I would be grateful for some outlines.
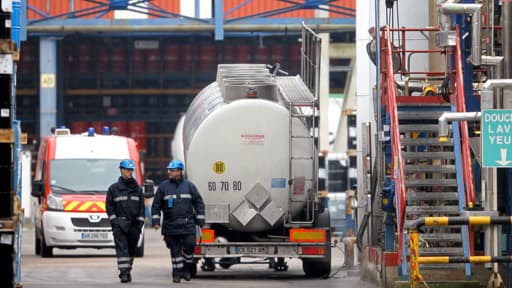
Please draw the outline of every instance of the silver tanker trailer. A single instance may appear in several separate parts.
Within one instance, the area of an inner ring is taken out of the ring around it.
[[[185,161],[186,177],[196,184],[206,204],[206,226],[202,231],[195,253],[197,259],[203,258],[202,270],[214,271],[216,263],[225,269],[236,263],[248,263],[241,260],[258,258],[269,263],[269,267],[279,271],[287,270],[286,258],[301,258],[305,275],[312,277],[324,277],[329,275],[331,268],[329,212],[317,195],[318,152],[316,147],[318,128],[318,102],[299,76],[274,76],[263,64],[221,64],[218,68],[216,81],[204,88],[194,99],[177,126],[172,146],[173,158]]]

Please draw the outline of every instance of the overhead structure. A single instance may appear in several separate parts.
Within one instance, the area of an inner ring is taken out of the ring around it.
[[[154,32],[166,33],[175,32],[215,32],[215,40],[224,40],[224,32],[279,32],[300,31],[302,22],[312,27],[318,32],[343,31],[353,31],[355,27],[355,9],[335,4],[338,1],[326,0],[307,0],[302,3],[281,0],[274,4],[268,3],[268,9],[252,14],[241,16],[236,16],[239,11],[256,4],[256,0],[244,1],[228,9],[227,1],[221,0],[215,1],[209,18],[199,18],[200,1],[196,0],[194,17],[188,16],[180,12],[180,0],[167,1],[166,5],[172,9],[164,9],[151,0],[115,0],[103,1],[83,0],[91,4],[84,8],[75,10],[72,0],[67,6],[69,11],[55,15],[50,15],[35,6],[29,5],[27,9],[39,18],[30,20],[27,28],[29,33],[46,33],[55,34],[111,32],[115,33]],[[108,14],[119,10],[128,11],[142,15],[147,19],[106,19]],[[284,18],[278,16],[298,11],[309,11],[310,17]],[[314,15],[316,10],[328,12],[333,17],[325,18],[318,18]]]
[[[21,75],[19,107],[23,108],[21,118],[31,137],[39,138],[50,134],[51,127],[64,125],[83,130],[87,126],[118,125],[124,136],[141,135],[141,145],[146,153],[146,169],[161,177],[161,159],[171,157],[168,144],[173,132],[163,127],[173,127],[199,89],[215,78],[214,70],[217,64],[242,62],[251,63],[280,64],[280,69],[295,75],[300,67],[300,30],[303,22],[317,32],[329,32],[329,42],[351,42],[355,28],[355,0],[317,0],[299,1],[277,0],[268,1],[250,0],[112,0],[28,0],[26,6],[28,42],[23,63],[28,63],[19,69]],[[338,79],[330,86],[324,85],[322,95],[327,95],[326,89],[343,89],[343,79]],[[160,112],[167,105],[172,106],[172,111]],[[137,109],[140,103],[144,103],[144,109]],[[322,82],[329,82],[329,77],[323,77]]]

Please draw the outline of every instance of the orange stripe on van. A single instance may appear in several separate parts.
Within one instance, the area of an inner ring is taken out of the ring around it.
[[[100,201],[63,201],[64,211],[71,212],[104,212],[106,211],[105,207],[105,203]]]
[[[63,200],[64,211],[73,211],[75,207],[79,205],[80,203],[80,201],[69,201]]]

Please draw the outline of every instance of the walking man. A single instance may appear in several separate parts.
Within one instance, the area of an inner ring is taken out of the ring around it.
[[[106,200],[106,209],[112,228],[114,238],[118,268],[120,272],[119,277],[122,283],[132,282],[131,273],[135,251],[144,222],[145,213],[144,198],[142,191],[133,176],[135,166],[133,161],[129,159],[125,159],[121,161],[119,166],[121,175],[116,183],[112,184],[108,190]]]
[[[182,278],[189,282],[191,278],[191,270],[195,264],[193,260],[193,255],[195,243],[195,237],[196,225],[202,227],[205,221],[204,212],[204,203],[195,185],[189,181],[183,178],[184,163],[179,160],[172,160],[167,168],[168,170],[169,179],[162,182],[159,186],[154,198],[151,211],[152,217],[152,224],[156,231],[162,226],[162,234],[167,247],[171,253],[173,283],[179,283]],[[163,214],[163,221],[161,225],[161,214]]]

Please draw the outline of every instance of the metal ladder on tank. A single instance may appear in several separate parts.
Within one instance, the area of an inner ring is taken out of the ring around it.
[[[288,104],[289,112],[289,174],[289,197],[288,201],[291,208],[294,203],[305,203],[305,219],[294,219],[292,213],[292,209],[288,209],[287,224],[291,226],[296,225],[312,225],[315,220],[314,214],[318,187],[318,162],[315,142],[319,137],[319,133],[317,117],[318,117],[316,101],[312,97],[311,101],[303,102],[294,102],[290,101]],[[294,165],[296,161],[311,161],[311,178],[307,178],[303,176],[296,177],[294,169]],[[295,195],[295,186],[299,181],[303,181],[304,190],[308,186],[307,183],[311,183],[311,188],[314,191],[301,191],[306,194],[305,200],[294,200],[292,195]],[[302,155],[295,153],[294,148],[299,141],[306,141],[311,143],[311,147],[310,154]],[[293,127],[294,119],[298,119],[305,124],[310,130],[309,135],[297,135]]]
[[[305,226],[312,226],[315,221],[315,212],[317,203],[318,179],[318,156],[316,146],[316,141],[319,141],[319,115],[318,111],[319,91],[319,81],[321,57],[321,38],[308,26],[302,23],[301,68],[301,76],[289,77],[277,77],[278,84],[287,101],[289,113],[289,184],[289,199],[288,203],[290,208],[296,203],[305,203],[305,216],[301,219],[294,219],[292,213],[292,209],[288,209],[285,225],[292,226],[298,225]],[[296,177],[294,169],[294,163],[298,161],[307,161],[311,161],[311,178],[307,180],[305,176],[300,177]],[[311,154],[303,155],[294,155],[294,144],[300,141],[309,141],[311,144]],[[293,197],[297,181],[303,181],[304,190],[307,186],[306,183],[311,183],[310,187],[312,191],[302,191],[307,197],[303,200],[294,200]],[[293,128],[294,119],[303,122],[310,131],[309,135],[305,136],[296,134]]]

